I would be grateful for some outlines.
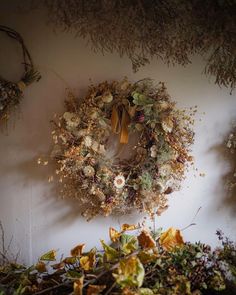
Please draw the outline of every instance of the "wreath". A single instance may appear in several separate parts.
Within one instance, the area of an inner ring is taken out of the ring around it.
[[[23,96],[23,92],[26,87],[35,81],[38,81],[41,77],[39,73],[35,70],[32,59],[23,39],[19,33],[12,29],[6,26],[0,25],[0,31],[5,33],[9,37],[15,40],[20,44],[22,49],[24,69],[24,73],[21,79],[17,83],[9,81],[5,79],[0,76],[0,121],[7,121],[9,117],[9,112],[15,107],[19,104]]]
[[[116,81],[110,83],[104,82],[96,86],[91,85],[83,101],[76,99],[70,92],[66,101],[66,112],[58,120],[54,120],[55,128],[52,133],[55,144],[51,156],[56,159],[57,167],[56,173],[62,185],[62,193],[64,197],[72,197],[78,200],[82,207],[82,215],[89,219],[97,215],[107,216],[113,213],[128,213],[134,208],[141,212],[156,213],[161,214],[167,207],[167,195],[178,189],[188,163],[192,162],[192,158],[189,154],[189,149],[193,139],[193,132],[191,128],[193,121],[185,112],[177,109],[175,103],[171,101],[165,86],[161,81],[157,86],[149,79],[145,79],[132,84],[126,78],[120,82]],[[122,155],[129,147],[128,156]]]

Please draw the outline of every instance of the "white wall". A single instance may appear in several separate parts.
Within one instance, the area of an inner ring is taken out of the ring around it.
[[[40,155],[48,153],[52,145],[50,133],[51,127],[49,122],[55,112],[62,113],[65,88],[70,87],[78,94],[84,93],[91,80],[95,82],[123,78],[126,74],[132,82],[144,77],[150,77],[157,81],[165,81],[171,95],[178,103],[178,107],[189,107],[198,105],[195,127],[196,136],[193,151],[198,172],[190,171],[183,185],[182,190],[170,196],[170,208],[160,217],[156,218],[157,226],[165,228],[171,226],[182,228],[189,224],[200,206],[202,207],[195,221],[197,225],[184,231],[184,239],[194,241],[201,240],[216,246],[217,240],[214,234],[216,229],[221,228],[231,239],[236,239],[236,221],[235,217],[236,203],[228,200],[223,186],[223,177],[230,168],[219,150],[230,128],[231,119],[235,119],[236,107],[236,94],[230,95],[228,89],[221,89],[209,81],[202,73],[204,63],[201,58],[194,58],[193,63],[185,68],[181,67],[169,68],[155,60],[134,75],[128,58],[120,58],[115,54],[102,55],[93,53],[83,40],[77,39],[70,33],[55,32],[46,22],[46,15],[44,11],[24,12],[17,12],[13,1],[3,1],[0,5],[0,23],[13,27],[21,33],[42,75],[42,80],[27,89],[20,110],[20,116],[12,116],[9,126],[9,135],[0,132],[0,219],[3,223],[8,240],[13,235],[12,252],[21,249],[21,261],[28,263],[36,260],[39,255],[53,248],[60,249],[60,253],[66,253],[71,247],[80,242],[86,242],[88,248],[99,244],[99,238],[108,239],[108,226],[118,227],[123,222],[131,223],[141,221],[143,217],[135,214],[127,216],[103,218],[97,218],[88,223],[78,214],[78,206],[73,202],[59,200],[54,186],[46,181],[53,167],[39,167],[35,161]],[[0,75],[13,80],[18,79],[22,69],[20,65],[21,53],[16,44],[0,34]],[[199,177],[200,172],[206,173],[206,177]]]

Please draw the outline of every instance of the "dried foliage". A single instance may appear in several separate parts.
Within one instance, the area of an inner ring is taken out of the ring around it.
[[[111,246],[101,240],[103,250],[99,252],[96,248],[84,253],[85,244],[80,244],[73,248],[69,256],[56,263],[56,251],[52,250],[41,256],[37,263],[28,268],[15,262],[6,264],[0,267],[0,294],[69,294],[80,295],[84,294],[91,295],[103,294],[144,295],[186,295],[215,294],[219,294],[225,290],[231,294],[235,294],[236,280],[236,244],[224,238],[221,232],[217,230],[217,234],[223,246],[212,251],[210,246],[200,243],[187,243],[183,241],[182,233],[172,227],[163,233],[160,229],[154,233],[142,228],[133,235],[126,233],[138,227],[125,224],[120,231],[110,228]]]
[[[234,89],[236,85],[236,20],[235,16],[236,6],[236,0],[176,0],[154,1],[140,0],[136,1],[116,0],[97,0],[93,1],[73,0],[45,0],[44,3],[49,10],[49,18],[52,23],[65,30],[75,31],[77,35],[89,41],[93,49],[104,53],[116,51],[122,56],[127,55],[131,60],[135,71],[155,57],[159,58],[168,64],[174,64],[187,65],[194,54],[201,54],[206,61],[205,73],[215,77],[215,83]]]
[[[4,33],[9,37],[15,40],[19,43],[22,49],[24,69],[24,73],[21,78],[19,82],[12,82],[0,77],[0,124],[3,120],[5,123],[8,119],[11,111],[18,106],[23,96],[23,92],[26,87],[32,83],[39,80],[41,77],[39,73],[35,70],[32,59],[28,50],[25,45],[24,41],[20,34],[14,30],[6,26],[0,25],[0,32]]]
[[[163,83],[154,86],[150,79],[145,79],[133,84],[124,79],[120,82],[115,81],[110,83],[106,82],[90,87],[86,96],[82,101],[70,96],[66,103],[66,112],[54,123],[56,127],[52,133],[55,145],[51,156],[56,160],[57,168],[56,172],[63,187],[62,196],[71,197],[78,200],[83,208],[83,216],[89,219],[97,215],[107,216],[113,213],[126,213],[134,209],[151,214],[160,213],[167,208],[166,202],[168,194],[178,189],[188,164],[192,162],[192,158],[189,154],[189,148],[193,140],[192,119],[183,111],[177,109],[171,100]],[[125,151],[132,136],[136,141],[130,148],[128,158],[121,157],[121,151]]]

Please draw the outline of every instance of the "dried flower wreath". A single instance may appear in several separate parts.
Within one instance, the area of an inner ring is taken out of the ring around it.
[[[88,40],[94,50],[103,52],[117,52],[122,56],[127,55],[130,59],[135,70],[149,62],[154,56],[168,64],[176,64],[185,65],[190,63],[193,55],[200,54],[206,61],[205,74],[213,76],[216,84],[234,89],[236,85],[236,40],[235,36],[236,30],[236,20],[235,16],[236,4],[235,0],[199,0],[195,1],[183,0],[150,1],[144,0],[133,1],[121,0],[117,1],[103,0],[96,1],[70,0],[45,0],[41,2],[48,8],[50,21],[55,25],[67,31],[75,31],[76,35]]]
[[[39,73],[35,70],[32,59],[28,50],[25,45],[24,41],[20,34],[14,30],[4,25],[0,25],[0,31],[6,33],[7,36],[17,41],[21,46],[23,55],[24,73],[22,77],[19,82],[15,83],[4,79],[4,78],[0,77],[0,121],[7,121],[9,117],[9,113],[13,108],[19,104],[23,96],[23,92],[25,87],[36,81],[38,81],[41,77]]]
[[[189,147],[193,140],[193,133],[190,127],[194,121],[185,112],[177,109],[167,93],[163,83],[154,86],[150,79],[144,79],[133,84],[126,79],[119,82],[115,81],[111,83],[104,82],[96,86],[92,85],[83,101],[79,104],[71,94],[66,102],[66,111],[58,122],[54,121],[56,128],[52,132],[55,145],[51,156],[56,160],[58,167],[56,173],[63,184],[62,195],[69,197],[73,197],[79,200],[83,208],[83,216],[89,219],[101,214],[107,216],[113,213],[126,213],[135,208],[142,212],[154,213],[157,208],[158,215],[167,208],[167,195],[179,188],[180,181],[183,179],[186,165],[191,162],[192,158],[189,154]],[[121,152],[132,140],[137,142],[133,144],[128,158],[122,157]],[[119,144],[114,154],[114,142]],[[39,158],[39,163],[43,162]]]

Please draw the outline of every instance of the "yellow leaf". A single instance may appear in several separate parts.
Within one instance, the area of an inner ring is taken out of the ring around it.
[[[97,285],[90,285],[88,286],[87,295],[96,295],[101,293],[106,287],[105,285],[99,285],[101,286]]]
[[[159,242],[160,244],[165,250],[170,251],[174,249],[176,247],[180,247],[184,245],[183,237],[182,236],[180,230],[175,229],[171,227],[168,230],[161,234]]]
[[[44,254],[40,257],[40,260],[49,261],[55,261],[56,259],[56,250],[52,250]]]
[[[117,242],[119,238],[121,235],[121,233],[120,233],[113,228],[111,226],[109,229],[109,235],[112,242]]]
[[[144,273],[144,268],[142,264],[139,259],[135,256],[120,261],[119,266],[115,272],[113,274],[114,278],[115,277],[117,284],[118,284],[122,287],[120,288],[131,287],[140,287],[143,283],[145,272]]]
[[[85,246],[85,244],[80,244],[78,245],[72,249],[71,250],[71,256],[73,256],[78,257],[82,255],[83,250]]]
[[[84,278],[82,275],[82,277],[75,281],[73,285],[73,295],[83,295],[83,284]]]
[[[154,239],[152,237],[148,231],[144,230],[142,230],[141,234],[137,237],[138,239],[139,244],[142,248],[147,249],[151,249],[156,247],[156,243]]]
[[[141,251],[138,253],[138,257],[143,264],[145,264],[155,261],[157,259],[158,255],[154,253],[152,253],[148,251]]]
[[[131,225],[127,224],[123,224],[121,227],[121,231],[124,232],[125,231],[129,231],[134,230],[138,228],[137,226],[133,224]]]
[[[39,261],[36,265],[35,267],[38,272],[40,273],[47,272],[46,265],[43,261]]]
[[[96,251],[97,250],[93,249],[88,253],[90,254],[81,257],[80,259],[80,263],[81,269],[82,267],[85,271],[92,270],[95,264],[96,260]]]

